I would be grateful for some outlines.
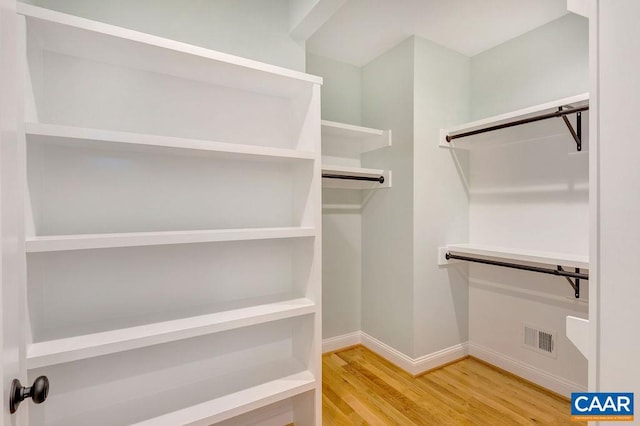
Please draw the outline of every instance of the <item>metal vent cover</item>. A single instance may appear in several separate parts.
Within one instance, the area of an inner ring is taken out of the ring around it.
[[[537,326],[525,323],[523,326],[523,345],[525,348],[533,350],[537,352],[554,358],[556,357],[557,341],[557,335],[555,331],[547,330]]]

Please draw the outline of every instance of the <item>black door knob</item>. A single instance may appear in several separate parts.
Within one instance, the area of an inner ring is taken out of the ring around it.
[[[10,413],[15,413],[22,401],[31,397],[34,403],[39,404],[46,400],[49,390],[49,379],[45,376],[38,376],[31,387],[24,387],[18,379],[14,379],[11,386],[10,397]]]

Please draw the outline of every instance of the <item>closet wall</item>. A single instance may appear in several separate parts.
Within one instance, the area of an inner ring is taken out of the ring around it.
[[[414,43],[413,38],[409,38],[364,66],[362,70],[362,125],[393,130],[393,146],[388,149],[370,153],[363,157],[363,167],[380,168],[387,167],[393,171],[393,187],[388,190],[376,191],[368,201],[362,215],[362,244],[363,256],[362,279],[362,331],[386,345],[404,354],[413,354],[413,249],[414,232],[413,189],[413,155]]]
[[[470,159],[470,190],[469,227],[470,241],[477,244],[581,255],[588,255],[589,243],[588,145],[579,153],[568,131],[563,131],[560,135],[541,140],[472,151]],[[566,393],[572,389],[586,387],[587,377],[587,361],[565,337],[565,316],[570,315],[587,318],[587,300],[576,301],[571,286],[562,278],[475,264],[469,267],[469,314],[471,353],[516,372],[559,392]],[[471,116],[476,119],[583,93],[588,91],[588,20],[577,15],[569,14],[540,28],[471,58]],[[535,352],[523,346],[523,326],[524,322],[557,334],[557,358]],[[589,282],[582,283],[581,299],[587,299]]]
[[[468,153],[443,150],[437,146],[438,129],[469,120],[470,58],[421,38],[415,38],[414,89],[414,219],[414,299],[414,358],[435,353],[444,349],[454,353],[462,351],[460,345],[468,341],[468,290],[465,268],[455,269],[438,266],[436,261],[438,247],[445,245],[447,241],[465,241],[468,237]]]
[[[567,315],[586,317],[588,291],[582,291],[582,301],[575,301],[570,287],[562,278],[463,263],[447,267],[437,266],[438,247],[469,241],[491,245],[585,255],[588,250],[588,143],[579,154],[568,132],[545,140],[474,151],[438,149],[438,129],[588,91],[588,23],[585,19],[571,14],[469,59],[421,38],[411,37],[362,67],[362,125],[393,130],[393,147],[362,156],[365,167],[387,167],[395,171],[392,189],[374,192],[362,210],[361,328],[365,344],[373,345],[397,362],[417,371],[470,352],[558,391],[577,389],[586,386],[586,361],[564,336],[564,322]],[[356,231],[343,214],[342,228],[334,226],[339,215],[324,214],[324,286],[325,325],[334,314],[337,322],[344,317],[344,300],[334,298],[347,288],[340,258],[328,255],[329,246],[339,254],[345,236]],[[323,116],[344,121],[342,94],[353,68],[323,67],[316,63],[308,70],[326,78],[323,90]],[[557,333],[557,355],[554,359],[522,347],[524,322]],[[332,80],[341,81],[344,85],[338,90],[325,90]],[[324,333],[325,338],[338,335],[338,327]],[[332,62],[308,55],[314,61]],[[586,121],[583,130],[588,135]]]
[[[330,208],[330,206],[360,206],[362,202],[363,192],[358,190],[347,190],[322,188],[323,212],[322,218],[323,232],[323,271],[323,301],[328,305],[327,314],[323,316],[323,340],[359,331],[361,327],[361,320],[362,218],[360,209]],[[352,65],[313,55],[307,54],[306,73],[323,76],[321,103],[321,119],[357,125],[361,125],[361,69]]]
[[[150,0],[124,1],[83,0],[28,0],[24,2],[66,13],[180,41],[288,68],[303,71],[305,64],[305,47],[291,38],[289,31],[289,0],[246,0],[242,1],[230,0],[203,1],[197,0],[165,1]]]

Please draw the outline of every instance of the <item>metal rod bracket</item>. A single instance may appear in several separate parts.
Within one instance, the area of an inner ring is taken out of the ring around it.
[[[576,113],[576,123],[577,131],[573,127],[566,115],[562,115],[562,118],[572,136],[576,143],[577,151],[581,151],[582,147],[581,137],[582,132],[581,117],[581,110]],[[559,107],[557,111],[561,112],[563,111],[563,107]]]
[[[580,279],[576,277],[573,281],[570,277],[565,276],[565,277],[573,289],[575,298],[578,299],[580,298]],[[558,271],[560,271],[564,272],[564,269],[559,264],[557,267]],[[575,268],[575,273],[580,273],[580,268]]]

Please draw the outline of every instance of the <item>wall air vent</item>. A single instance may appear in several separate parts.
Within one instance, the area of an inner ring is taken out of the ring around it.
[[[557,336],[554,331],[545,330],[539,327],[529,324],[523,324],[523,346],[527,348],[554,358],[556,357],[556,348]]]

